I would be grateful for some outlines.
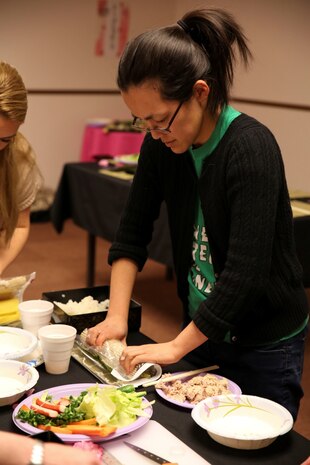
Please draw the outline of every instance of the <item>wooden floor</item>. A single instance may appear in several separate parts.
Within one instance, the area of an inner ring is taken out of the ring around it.
[[[31,233],[28,243],[19,257],[5,272],[5,277],[27,274],[36,271],[36,278],[25,292],[24,299],[33,299],[40,298],[43,292],[86,287],[86,253],[87,237],[85,232],[68,220],[62,234],[57,234],[50,223],[32,223]],[[133,296],[142,306],[142,332],[158,342],[166,341],[174,337],[179,331],[181,320],[181,308],[180,303],[176,296],[175,281],[165,279],[165,267],[149,259],[142,273],[139,273]],[[303,386],[305,393],[298,418],[294,428],[297,432],[310,439],[310,336],[307,342],[304,367]],[[110,267],[106,264],[107,252],[110,243],[98,238],[97,245],[97,260],[95,285],[109,284]],[[308,289],[308,296],[310,301],[310,290]]]

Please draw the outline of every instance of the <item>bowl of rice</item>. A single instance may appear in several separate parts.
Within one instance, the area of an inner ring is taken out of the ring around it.
[[[292,429],[293,425],[293,420],[292,416],[288,410],[279,404],[268,399],[244,394],[240,395],[231,394],[211,397],[204,399],[195,406],[192,411],[192,418],[199,426],[207,431],[210,437],[220,444],[233,448],[240,449],[260,449],[266,447],[276,440],[276,438],[286,433]]]
[[[103,321],[106,317],[109,306],[109,294],[110,290],[109,286],[97,286],[97,287],[73,289],[49,292],[42,293],[42,298],[53,302],[54,306],[54,310],[52,316],[53,323],[67,324],[76,328],[78,334],[82,333],[84,329],[92,327]],[[138,331],[141,324],[141,305],[131,299],[129,311],[128,326],[130,331]]]

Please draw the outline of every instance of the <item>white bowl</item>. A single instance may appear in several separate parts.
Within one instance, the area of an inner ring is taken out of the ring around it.
[[[28,331],[19,328],[4,326],[0,326],[0,359],[13,360],[17,360],[31,353],[36,347],[38,343],[37,337]]]
[[[192,417],[197,424],[208,432],[208,433],[214,440],[223,445],[238,449],[259,449],[267,446],[273,442],[277,437],[286,433],[293,428],[293,420],[292,416],[288,410],[277,403],[264,398],[244,394],[240,395],[233,395],[226,395],[216,396],[205,399],[197,404],[192,411]]]
[[[26,363],[14,360],[0,360],[0,406],[10,405],[18,401],[23,395],[26,392],[36,384],[39,378],[39,372],[34,368]]]

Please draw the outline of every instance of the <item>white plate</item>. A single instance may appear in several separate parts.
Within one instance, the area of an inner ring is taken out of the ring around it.
[[[67,396],[77,396],[82,392],[95,385],[102,387],[108,386],[106,384],[86,383],[82,383],[80,384],[72,384],[49,388],[31,395],[21,402],[18,405],[14,410],[13,415],[13,421],[18,428],[29,434],[36,434],[43,431],[25,422],[23,422],[16,417],[17,414],[22,405],[30,406],[34,397],[40,397],[47,392],[55,399]],[[113,433],[106,437],[96,436],[90,436],[79,434],[56,434],[65,442],[71,442],[86,441],[101,442],[113,439],[131,432],[141,427],[148,422],[152,415],[153,411],[152,407],[148,406],[145,410],[147,417],[139,417],[131,424],[125,427],[119,428]],[[144,399],[145,403],[146,399]]]
[[[196,404],[190,403],[189,401],[181,402],[174,399],[165,394],[163,390],[161,389],[155,388],[158,395],[167,401],[178,406],[183,407],[188,409],[192,409],[194,408]],[[240,388],[237,384],[230,380],[226,378],[219,375],[212,374],[212,376],[214,376],[219,379],[226,379],[228,383],[228,388],[231,392],[231,393],[239,395],[242,393]],[[185,382],[197,375],[192,376],[185,378],[184,377],[181,381]],[[203,376],[207,374],[206,372],[202,373],[197,376]],[[173,376],[175,374],[179,374],[179,372],[178,373],[174,373],[170,374]],[[164,382],[164,378],[162,381]]]
[[[39,374],[36,369],[20,361],[14,360],[0,360],[0,406],[11,405],[19,401],[23,395],[35,386],[39,378]]]
[[[19,359],[19,360],[29,364],[30,365],[34,367],[37,367],[43,364],[44,362],[43,355],[40,343],[40,341],[38,341],[38,344],[35,350],[29,354]]]
[[[205,399],[198,403],[192,411],[191,415],[194,421],[202,428],[207,431],[211,438],[219,443],[232,448],[249,450],[260,449],[270,445],[278,436],[285,434],[293,427],[293,418],[289,411],[281,405],[268,399],[256,396],[246,395],[233,395],[221,395]]]
[[[19,359],[31,353],[37,346],[38,341],[36,337],[30,332],[23,329],[13,327],[5,326],[0,326],[0,359]]]

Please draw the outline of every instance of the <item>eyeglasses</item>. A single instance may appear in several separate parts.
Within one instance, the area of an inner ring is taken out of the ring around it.
[[[147,121],[139,118],[138,117],[134,117],[132,124],[132,126],[148,133],[155,131],[165,134],[171,133],[171,132],[170,128],[184,102],[183,100],[182,102],[180,102],[176,110],[169,121],[167,127],[165,128],[155,127],[149,128],[147,125]]]

